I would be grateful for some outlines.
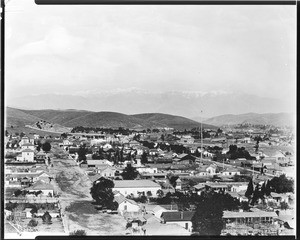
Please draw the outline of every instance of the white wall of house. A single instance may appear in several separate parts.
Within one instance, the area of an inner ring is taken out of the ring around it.
[[[231,188],[231,191],[234,192],[238,192],[242,191],[247,190],[248,185],[244,185],[234,186],[234,184]]]
[[[34,145],[30,146],[26,146],[22,145],[21,148],[21,150],[30,149],[34,151],[35,150],[35,146]]]
[[[139,187],[129,187],[125,188],[113,188],[113,191],[119,191],[122,195],[127,196],[133,193],[134,197],[139,197],[138,192],[144,192],[145,194],[145,196],[147,196],[147,192],[150,191],[151,191],[152,195],[152,197],[157,197],[157,194],[156,194],[159,189],[162,189],[159,187],[143,187],[145,188]]]
[[[17,160],[20,161],[29,162],[33,162],[34,160],[34,152],[21,152],[23,153],[19,156],[17,156]]]
[[[205,170],[211,175],[215,175],[216,173],[216,168],[213,167],[209,167]]]
[[[206,172],[203,171],[198,173],[197,172],[197,176],[206,176],[211,175],[209,173],[205,171]]]
[[[140,207],[137,205],[131,203],[125,200],[124,202],[123,200],[123,202],[119,204],[118,210],[122,216],[124,213],[125,212],[138,212],[140,211]]]
[[[177,224],[182,227],[186,229],[190,232],[192,232],[192,222],[190,221],[173,221],[169,222],[166,222],[166,224]]]
[[[139,173],[157,173],[158,172],[157,168],[142,167],[138,167],[136,168]]]

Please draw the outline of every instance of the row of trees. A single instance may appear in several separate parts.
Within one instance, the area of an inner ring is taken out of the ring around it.
[[[276,192],[277,193],[281,193],[294,192],[294,184],[293,180],[288,179],[285,175],[280,175],[282,176],[272,178],[270,181],[264,182],[261,187],[258,183],[254,189],[254,185],[252,179],[250,179],[245,195],[249,200],[249,203],[253,205],[260,199],[263,200],[267,197],[270,196],[272,191]]]

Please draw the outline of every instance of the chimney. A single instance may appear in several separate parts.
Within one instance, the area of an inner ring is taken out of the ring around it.
[[[179,212],[181,213],[181,219],[183,219],[183,212]]]

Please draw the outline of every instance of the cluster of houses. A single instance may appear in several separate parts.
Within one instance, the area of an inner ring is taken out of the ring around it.
[[[154,230],[162,227],[157,223],[164,224],[166,230],[172,227],[172,231],[181,235],[192,233],[192,218],[195,212],[193,210],[187,211],[179,211],[178,206],[172,205],[142,204],[131,199],[142,195],[156,198],[160,190],[164,193],[178,191],[186,191],[182,185],[182,179],[189,177],[207,177],[220,176],[230,180],[233,176],[241,175],[241,170],[237,166],[247,167],[260,172],[278,175],[282,173],[281,167],[290,165],[290,157],[281,151],[270,157],[262,153],[257,153],[256,160],[239,159],[226,161],[226,167],[222,167],[210,160],[214,157],[214,153],[201,147],[191,135],[177,135],[173,138],[161,140],[161,134],[140,134],[140,140],[135,140],[135,134],[129,135],[113,134],[84,133],[71,135],[66,138],[59,137],[52,139],[51,146],[55,145],[66,153],[69,159],[73,159],[87,174],[91,180],[95,181],[101,177],[113,179],[115,185],[113,189],[115,200],[118,204],[118,213],[133,223],[138,220],[138,228],[142,227],[148,231],[147,235],[155,232]],[[33,194],[28,196],[29,201],[48,201],[55,196],[54,188],[51,182],[52,177],[48,173],[47,168],[49,164],[47,154],[37,150],[33,139],[24,136],[18,143],[18,147],[11,146],[7,150],[18,154],[13,161],[5,161],[5,186],[6,190],[18,188],[34,193],[39,192],[40,200]],[[251,211],[224,212],[223,219],[226,224],[274,223],[280,221],[278,214],[273,211]],[[199,194],[208,190],[228,192],[231,196],[241,201],[249,201],[244,195],[249,182],[217,182],[209,181],[198,184],[189,189]],[[245,135],[236,140],[234,135],[228,139],[224,132],[217,135],[216,131],[212,130],[208,132],[212,138],[203,140],[205,146],[219,146],[224,147],[225,142],[238,140],[242,143],[251,143],[256,135],[253,131],[251,137]],[[190,152],[180,153],[160,149],[159,143],[178,144],[189,148]],[[137,180],[122,180],[122,173],[129,163],[140,173]],[[279,206],[282,201],[287,201],[294,196],[290,194],[280,194],[272,193],[268,200],[273,202]],[[86,161],[78,161],[78,151],[84,142],[87,148]],[[168,178],[170,174],[178,177],[175,188],[170,186]],[[114,161],[115,156],[122,151],[124,162]],[[149,148],[143,145],[141,141],[148,141],[154,143],[154,148]],[[107,157],[100,159],[96,159],[92,156],[101,152]],[[202,160],[195,156],[196,151],[201,154]],[[151,224],[156,227],[149,228]],[[229,151],[225,147],[224,152]]]
[[[51,217],[60,217],[59,209],[58,205],[59,201],[53,183],[53,177],[49,172],[49,157],[42,150],[38,152],[34,143],[34,140],[24,136],[19,140],[17,148],[7,148],[5,152],[14,152],[16,156],[13,160],[12,158],[5,159],[4,184],[5,204],[17,204],[17,206],[28,206],[24,208],[18,207],[11,210],[5,209],[5,219],[7,220],[6,225],[8,225],[16,231],[19,235],[22,234],[20,222],[29,221],[34,217],[42,217],[47,211]],[[51,209],[43,208],[38,208],[36,212],[33,210],[32,206],[40,206],[41,204],[45,204],[45,206],[51,205],[55,206]]]
[[[163,224],[169,225],[167,224],[177,225],[181,231],[185,229],[186,233],[192,233],[192,218],[195,213],[195,210],[183,211],[179,211],[177,204],[162,205],[150,203],[140,203],[132,200],[142,195],[154,197],[155,198],[159,197],[158,191],[162,190],[162,185],[152,180],[147,180],[141,179],[139,180],[114,180],[114,186],[113,191],[116,203],[118,201],[118,213],[129,221],[138,221],[140,226],[147,227],[149,221],[154,220]],[[267,224],[271,224],[277,230],[276,234],[283,229],[284,219],[290,219],[289,224],[294,227],[293,223],[294,221],[293,214],[280,210],[280,203],[283,202],[289,203],[294,196],[292,193],[280,194],[272,192],[270,196],[266,198],[267,203],[272,202],[274,210],[269,208],[264,210],[255,208],[254,207],[247,211],[240,210],[238,211],[224,211],[223,215],[224,225],[224,229],[234,226],[251,226],[255,229],[254,224],[260,224],[260,226]],[[218,192],[221,190],[242,202],[248,202],[248,198],[244,197],[248,184],[247,182],[206,182],[204,183],[200,183],[192,187],[191,190],[199,194],[204,191],[214,191]],[[275,213],[275,208],[278,209]],[[176,236],[176,231],[174,233]]]

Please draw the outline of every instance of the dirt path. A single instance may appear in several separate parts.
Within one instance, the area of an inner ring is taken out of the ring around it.
[[[94,208],[93,201],[90,194],[90,188],[92,183],[86,174],[84,170],[79,167],[73,160],[52,159],[53,166],[50,170],[51,175],[55,177],[54,185],[56,190],[59,194],[60,204],[65,232],[68,234],[76,230],[82,229],[86,231],[87,235],[121,235],[125,234],[125,230],[126,222],[124,218],[118,215],[112,215],[100,213]]]

